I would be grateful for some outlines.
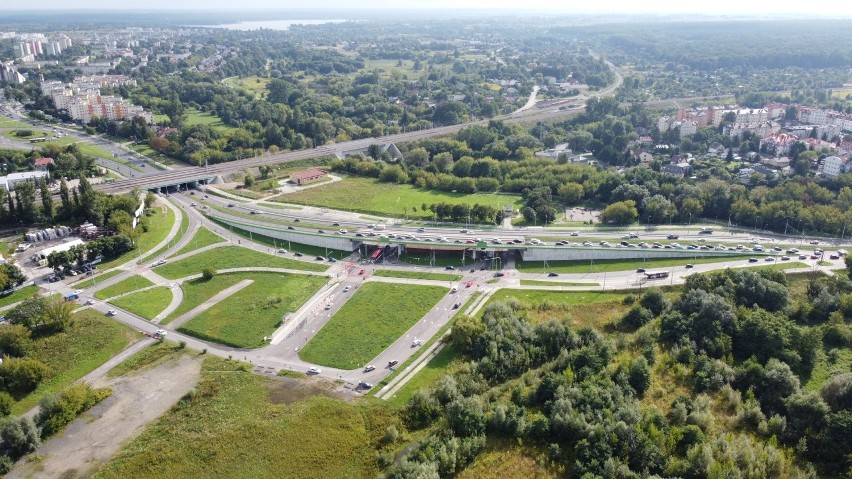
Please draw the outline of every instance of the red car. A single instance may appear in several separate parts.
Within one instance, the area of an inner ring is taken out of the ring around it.
[[[359,275],[364,275],[365,271],[364,269],[361,269],[358,274]]]

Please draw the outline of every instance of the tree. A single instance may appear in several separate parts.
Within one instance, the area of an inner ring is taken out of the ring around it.
[[[24,300],[5,315],[11,324],[17,324],[22,325],[30,329],[33,329],[42,324],[46,309],[47,299],[41,296],[35,295]]]
[[[632,308],[622,317],[621,321],[622,325],[635,329],[642,327],[653,319],[651,311],[641,306],[637,305]]]
[[[255,181],[255,180],[254,176],[250,174],[246,174],[244,178],[244,185],[246,188],[250,188],[254,185]]]
[[[39,360],[27,358],[7,358],[0,366],[0,378],[2,378],[6,389],[11,394],[17,396],[22,396],[34,390],[45,376],[49,372],[47,366]]]
[[[844,261],[848,276],[852,279],[852,256],[848,255],[844,257]]]
[[[66,330],[72,326],[74,321],[73,313],[75,308],[73,303],[57,297],[47,300],[42,327],[51,333],[61,332]]]
[[[37,428],[30,417],[22,416],[15,418],[10,418],[0,423],[0,448],[4,454],[12,458],[16,459],[37,449],[40,444],[40,440]]]
[[[644,292],[640,301],[640,305],[644,308],[648,309],[654,316],[658,316],[670,307],[670,303],[660,288],[650,288]]]
[[[823,386],[820,393],[827,404],[831,407],[832,411],[837,412],[846,409],[852,409],[852,373],[846,372],[831,377]]]
[[[27,327],[19,324],[9,324],[0,326],[0,351],[4,356],[21,357],[26,355],[32,345],[31,332]]]
[[[482,406],[477,398],[467,397],[461,397],[449,403],[446,410],[446,416],[448,425],[457,437],[465,437],[478,436],[484,433],[486,423],[485,416]]]
[[[460,351],[465,352],[470,351],[476,338],[486,329],[480,318],[463,315],[454,324],[451,330],[450,338],[453,343]]]
[[[638,217],[638,213],[635,201],[631,200],[627,200],[610,204],[601,212],[600,217],[601,222],[605,224],[614,224],[623,225],[630,224],[636,221]]]
[[[674,205],[668,199],[659,194],[645,199],[642,204],[647,222],[656,224],[665,223],[669,218],[673,217],[676,211]]]
[[[210,267],[206,267],[202,269],[202,278],[204,281],[208,281],[212,279],[214,277],[216,270]]]
[[[60,181],[59,196],[60,194],[61,206],[62,210],[61,211],[62,216],[66,217],[70,217],[73,211],[69,190],[66,182],[64,176]]]
[[[584,198],[584,190],[581,184],[573,182],[567,182],[559,187],[558,192],[559,197],[562,198],[563,202],[569,205],[576,205]]]
[[[643,396],[645,392],[651,384],[651,376],[649,367],[646,358],[640,355],[633,359],[630,365],[628,375],[628,382],[630,385],[636,392],[639,397]]]
[[[11,408],[15,401],[13,397],[4,391],[0,391],[0,416],[4,417],[8,416],[11,412]]]
[[[32,223],[35,219],[35,187],[33,182],[27,181],[16,183],[14,191],[17,205],[17,211],[19,218],[26,223]]]
[[[40,183],[40,193],[42,204],[43,213],[47,220],[52,220],[54,215],[54,207],[53,202],[48,186],[47,179],[43,178]]]

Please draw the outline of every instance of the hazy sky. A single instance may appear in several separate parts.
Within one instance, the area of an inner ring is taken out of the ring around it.
[[[277,10],[310,8],[315,9],[374,9],[378,8],[399,9],[481,9],[485,11],[532,8],[538,11],[550,11],[554,13],[588,12],[601,13],[685,13],[738,14],[777,14],[804,13],[812,15],[852,16],[852,1],[821,3],[818,9],[808,2],[785,0],[772,1],[714,0],[704,2],[676,0],[540,0],[528,3],[517,0],[322,0],[315,2],[300,0],[214,0],[148,0],[141,2],[106,0],[40,0],[36,2],[9,2],[0,9],[31,10],[107,9],[182,10],[208,10],[217,9],[236,10],[273,9]]]

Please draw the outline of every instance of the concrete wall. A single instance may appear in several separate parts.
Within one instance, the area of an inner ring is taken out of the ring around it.
[[[690,250],[612,247],[608,248],[600,247],[539,247],[525,246],[526,250],[522,250],[521,254],[524,261],[534,261],[610,259],[641,259],[664,258],[683,258],[716,257],[749,255],[760,256],[760,253],[705,250]]]
[[[215,220],[253,233],[260,234],[285,241],[290,241],[303,244],[350,252],[356,249],[360,246],[361,242],[335,234],[326,234],[312,233],[301,231],[287,230],[285,226],[278,226],[274,225],[264,226],[244,221],[226,218],[213,214],[207,214],[210,218]]]

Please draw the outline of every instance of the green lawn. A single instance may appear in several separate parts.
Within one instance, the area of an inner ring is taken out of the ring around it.
[[[28,298],[32,296],[38,292],[39,288],[35,285],[31,285],[20,289],[6,296],[0,297],[0,307],[4,307],[10,305]]]
[[[74,326],[65,332],[42,338],[36,340],[31,353],[27,356],[43,361],[49,368],[49,373],[36,390],[12,406],[12,415],[21,414],[35,406],[44,395],[59,391],[93,370],[127,347],[141,336],[130,328],[118,322],[105,317],[93,310],[87,309],[74,314],[75,322]]]
[[[397,270],[379,269],[374,272],[374,276],[404,278],[413,279],[421,279],[443,281],[457,281],[464,277],[460,274],[440,273],[416,271]]]
[[[401,407],[406,405],[413,396],[422,388],[430,386],[442,376],[453,372],[454,367],[462,363],[460,354],[454,345],[450,343],[445,345],[441,351],[434,357],[402,387],[391,397],[389,398],[387,403]]]
[[[627,293],[623,292],[601,291],[564,291],[500,289],[489,299],[489,303],[511,299],[515,299],[528,309],[528,314],[531,321],[538,322],[554,319],[569,318],[574,327],[592,326],[600,330],[604,329],[612,320],[621,316],[630,308],[621,302]],[[479,312],[480,316],[485,308]]]
[[[238,479],[277,478],[282,479],[375,478],[380,474],[376,459],[380,440],[391,423],[401,428],[395,413],[381,405],[342,401],[321,396],[307,384],[295,379],[265,377],[242,370],[242,363],[207,356],[194,395],[182,400],[128,443],[92,476],[96,479],[143,478],[154,479]],[[301,396],[293,388],[308,388]]]
[[[214,129],[222,132],[226,132],[234,129],[234,127],[224,124],[219,117],[211,113],[203,113],[189,107],[186,111],[186,118],[184,122],[184,126],[203,125],[207,125]]]
[[[148,320],[151,320],[172,302],[172,293],[169,288],[160,286],[122,297],[110,302],[118,307],[126,310]]]
[[[593,282],[567,282],[547,281],[533,280],[521,279],[520,282],[521,285],[532,286],[599,286],[599,283]]]
[[[103,271],[127,262],[144,255],[150,251],[167,237],[175,221],[175,214],[170,208],[163,206],[162,209],[155,206],[149,210],[150,214],[148,217],[149,226],[148,231],[142,233],[139,239],[137,248],[118,257],[104,262],[98,265],[99,269]],[[162,213],[164,208],[165,214]]]
[[[205,227],[201,226],[195,234],[185,246],[171,256],[178,256],[207,246],[226,241],[225,239],[215,234]]]
[[[449,291],[446,287],[382,283],[366,283],[360,288],[300,352],[302,359],[317,364],[344,369],[354,369],[365,365],[395,341],[426,314]]]
[[[342,181],[276,197],[272,201],[318,206],[350,211],[401,217],[407,213],[409,218],[429,220],[433,218],[432,213],[422,211],[422,204],[430,204],[443,202],[453,204],[467,204],[472,205],[476,203],[493,206],[499,209],[505,204],[510,204],[517,208],[521,205],[521,196],[486,193],[460,194],[418,189],[411,185],[401,185],[379,182],[375,179],[351,177]]]
[[[121,274],[123,271],[116,269],[103,273],[98,273],[93,277],[87,277],[89,278],[71,284],[76,288],[88,288],[96,285],[101,283],[106,280],[117,275]],[[100,271],[100,267],[99,269],[95,271]]]
[[[189,220],[188,215],[185,209],[180,208],[181,218],[181,223],[175,236],[166,244],[156,251],[146,256],[149,259],[158,258],[164,254],[169,249],[176,245],[183,237],[186,234],[189,227]]]
[[[161,324],[166,324],[187,312],[193,309],[223,290],[245,279],[251,279],[255,273],[230,273],[228,274],[217,274],[210,280],[206,281],[201,278],[191,280],[183,282],[180,286],[183,292],[183,300],[175,311],[161,321]]]
[[[285,268],[309,271],[325,271],[329,266],[325,263],[300,261],[262,253],[238,246],[226,246],[210,250],[173,262],[154,268],[157,273],[168,279],[177,279],[201,273],[202,269],[209,267],[217,270],[241,267],[270,267]]]
[[[138,275],[134,275],[126,279],[95,292],[94,296],[97,298],[102,300],[154,285],[155,284],[143,277]]]
[[[264,344],[263,337],[271,335],[280,324],[286,312],[294,312],[326,282],[325,277],[274,273],[253,273],[245,277],[255,280],[252,284],[220,302],[182,325],[178,331],[203,339],[235,347],[246,348],[258,347]]]
[[[223,83],[229,86],[245,89],[258,97],[263,97],[267,91],[267,86],[270,81],[269,78],[254,76],[250,76],[245,78],[228,78],[222,81]]]
[[[686,256],[682,258],[655,258],[646,260],[638,259],[601,259],[592,261],[584,260],[549,261],[546,268],[543,262],[537,261],[519,261],[515,265],[519,271],[526,273],[547,273],[551,272],[562,273],[574,273],[578,274],[637,270],[639,268],[651,269],[655,268],[682,267],[688,264],[701,264],[743,260],[750,256],[735,255],[724,257],[703,257],[693,258]]]
[[[0,128],[13,128],[28,129],[35,128],[34,126],[23,122],[6,117],[0,117]]]

